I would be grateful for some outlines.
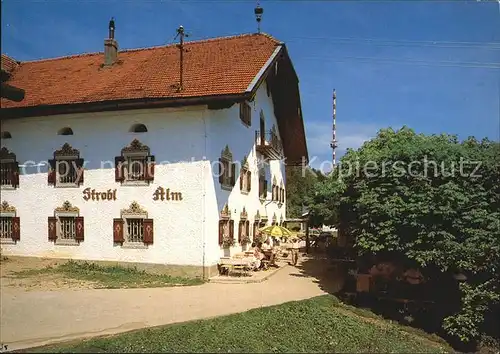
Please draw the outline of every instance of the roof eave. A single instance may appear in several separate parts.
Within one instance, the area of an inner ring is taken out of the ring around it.
[[[192,105],[203,105],[216,102],[229,101],[239,102],[251,96],[245,93],[235,94],[204,96],[200,96],[176,98],[148,98],[104,101],[98,102],[77,103],[58,105],[43,105],[27,107],[23,107],[1,108],[2,115],[2,119],[9,119],[51,115],[58,115],[76,113],[111,111],[173,107]]]
[[[247,88],[246,91],[247,94],[254,93],[259,86],[262,81],[266,78],[267,73],[275,62],[276,62],[279,57],[279,55],[283,48],[283,44],[281,42],[276,48],[269,58],[250,83]]]

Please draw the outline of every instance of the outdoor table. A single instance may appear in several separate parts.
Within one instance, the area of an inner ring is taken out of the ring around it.
[[[226,259],[222,258],[220,261],[220,264],[222,268],[227,269],[229,275],[230,271],[239,270],[243,271],[246,274],[248,270],[252,269],[252,263],[250,259],[240,258],[242,259]]]

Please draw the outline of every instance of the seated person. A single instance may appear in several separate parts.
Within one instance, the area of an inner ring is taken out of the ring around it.
[[[262,244],[262,250],[266,251],[270,251],[272,248],[270,242],[270,238],[267,238],[264,244]]]
[[[262,250],[265,251],[266,258],[269,260],[270,265],[275,265],[275,257],[276,251],[271,245],[270,238],[268,238],[264,244],[262,246]]]
[[[254,248],[253,257],[255,267],[254,270],[260,269],[263,265],[262,261],[265,257],[265,256],[261,249],[261,244],[259,243],[257,244],[253,243],[252,246]]]

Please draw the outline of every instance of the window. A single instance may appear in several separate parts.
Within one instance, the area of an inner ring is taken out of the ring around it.
[[[84,219],[79,214],[79,209],[71,204],[69,201],[65,201],[62,206],[55,209],[54,212],[54,216],[48,217],[48,240],[53,242],[57,245],[77,245],[84,240]]]
[[[144,241],[144,225],[143,220],[145,219],[137,218],[127,218],[125,220],[127,227],[127,239],[126,241],[130,243],[143,243]]]
[[[254,219],[253,228],[253,239],[254,243],[256,240],[257,242],[256,237],[258,233],[260,222],[257,218],[255,221]]]
[[[15,243],[20,240],[20,218],[16,214],[16,209],[12,206],[9,205],[7,201],[3,201],[0,207],[0,243]]]
[[[247,221],[248,216],[245,207],[244,207],[240,215],[239,229],[238,232],[238,242],[242,245],[244,246],[251,242],[250,238],[249,237],[250,228],[250,224],[248,220]]]
[[[221,157],[219,160],[219,183],[221,184],[221,188],[227,190],[232,190],[235,184],[236,169],[236,165],[233,161],[233,157],[227,144],[225,148],[221,153]]]
[[[74,149],[67,143],[65,143],[60,150],[55,151],[53,155],[53,159],[49,160],[48,184],[57,187],[77,187],[84,183],[84,160],[80,158],[80,154],[78,150]]]
[[[261,200],[262,201],[266,199],[267,197],[267,182],[264,168],[260,168],[259,171],[259,197]]]
[[[16,189],[19,185],[19,165],[16,159],[16,155],[12,153],[4,147],[0,151],[0,185],[2,189]]]
[[[285,201],[285,190],[283,186],[283,182],[281,182],[281,184],[278,190],[279,195],[278,202],[279,200],[278,206],[281,207]]]
[[[71,128],[69,127],[65,127],[61,129],[60,129],[57,134],[60,135],[73,135],[73,132]]]
[[[2,131],[0,134],[0,138],[3,139],[11,139],[12,137],[11,133],[7,131]]]
[[[234,245],[234,220],[231,220],[231,213],[227,204],[226,204],[220,213],[219,227],[218,234],[218,241],[219,245],[225,248],[228,248]]]
[[[276,213],[274,213],[272,219],[272,224],[273,226],[277,225],[277,218]]]
[[[273,179],[272,190],[272,201],[278,201],[279,195],[279,187],[278,187],[276,178],[274,175]]]
[[[251,190],[251,172],[248,165],[246,157],[245,157],[242,162],[242,167],[240,171],[240,191],[244,194],[248,194]]]
[[[251,109],[250,105],[246,102],[242,102],[240,105],[240,118],[244,125],[245,125],[248,127],[252,126],[251,125]]]
[[[143,144],[135,138],[128,147],[122,148],[120,156],[115,157],[115,181],[127,185],[149,185],[154,179],[155,156],[151,155],[149,147]]]
[[[139,133],[143,133],[148,132],[147,127],[143,124],[133,124],[129,130],[129,132]]]
[[[154,226],[153,219],[148,219],[148,213],[144,210],[141,207],[138,203],[134,201],[131,204],[128,209],[121,210],[121,217],[113,219],[113,242],[121,245],[126,248],[140,248],[147,247],[147,245],[153,244],[154,232]]]

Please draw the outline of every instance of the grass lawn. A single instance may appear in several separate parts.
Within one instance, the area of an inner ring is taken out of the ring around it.
[[[65,263],[55,266],[50,266],[40,269],[35,269],[25,270],[14,273],[14,276],[20,278],[27,277],[25,278],[47,275],[57,275],[76,280],[92,282],[96,283],[96,288],[131,288],[160,287],[186,285],[195,285],[202,284],[203,280],[199,278],[193,278],[173,277],[168,275],[158,274],[153,274],[140,270],[136,268],[119,266],[101,266],[94,263],[86,262],[77,262],[71,260]]]
[[[326,295],[307,300],[291,302],[276,306],[251,310],[243,313],[210,319],[158,327],[131,332],[107,337],[30,349],[25,352],[68,352],[76,353],[91,352],[96,353],[105,352],[109,353],[180,352],[223,352],[227,353],[242,352],[361,352],[452,352],[445,342],[437,342],[434,337],[415,332],[411,333],[404,327],[379,319],[373,314],[368,318],[358,313],[351,312],[350,307],[342,304],[334,296]]]

